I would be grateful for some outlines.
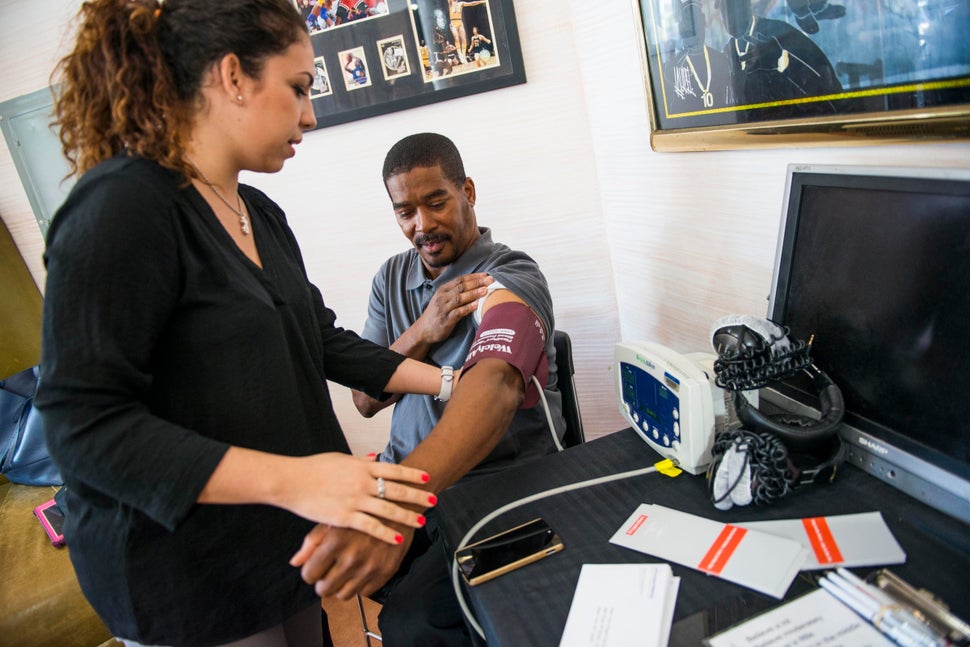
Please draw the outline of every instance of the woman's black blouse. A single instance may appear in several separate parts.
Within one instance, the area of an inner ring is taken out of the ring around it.
[[[281,509],[258,505],[198,505],[196,499],[230,444],[289,456],[349,450],[332,407],[327,379],[378,396],[403,358],[335,326],[335,317],[307,276],[299,248],[280,208],[254,187],[239,187],[249,211],[262,269],[242,254],[199,193],[179,175],[140,158],[120,156],[100,164],[82,177],[54,218],[48,237],[40,387],[35,406],[41,411],[49,448],[65,479],[69,494],[66,535],[71,557],[84,592],[114,635],[148,644],[199,645],[228,642],[277,624],[317,598],[288,562],[312,524]]]

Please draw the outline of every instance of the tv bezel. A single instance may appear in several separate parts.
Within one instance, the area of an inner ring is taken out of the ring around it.
[[[939,450],[914,441],[898,431],[875,424],[870,424],[849,410],[839,432],[847,448],[847,461],[881,480],[943,512],[970,524],[970,465],[959,464]],[[833,187],[835,182],[842,184],[851,176],[873,176],[884,178],[947,180],[970,183],[970,169],[801,164],[791,164],[787,167],[785,191],[766,318],[781,324],[790,268],[790,256],[800,214],[800,200],[804,186],[825,186],[825,177]],[[761,396],[769,406],[818,418],[818,401],[800,390],[778,383],[762,390]]]

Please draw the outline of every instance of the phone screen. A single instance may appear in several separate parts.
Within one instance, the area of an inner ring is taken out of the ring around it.
[[[34,512],[54,546],[64,546],[65,540],[63,535],[64,517],[63,513],[54,500],[52,499],[35,508]]]
[[[553,529],[541,519],[536,519],[468,546],[456,552],[455,556],[459,567],[465,578],[473,586],[562,550],[563,544]]]

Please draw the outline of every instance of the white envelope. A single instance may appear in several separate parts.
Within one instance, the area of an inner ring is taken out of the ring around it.
[[[661,506],[642,504],[637,509],[610,539],[612,543],[683,565],[781,599],[805,561],[808,551],[797,541],[734,525],[726,524]]]
[[[626,647],[633,644],[642,647],[664,647],[668,642],[680,578],[673,577],[669,564],[583,564],[559,647]]]
[[[896,540],[879,512],[864,513],[794,519],[738,523],[742,527],[796,540],[810,551],[802,570],[815,570],[842,567],[886,565],[904,563],[906,559],[906,554]]]

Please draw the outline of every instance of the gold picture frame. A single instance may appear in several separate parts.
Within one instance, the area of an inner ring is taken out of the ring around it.
[[[642,45],[641,60],[651,127],[651,148],[661,152],[871,144],[970,138],[970,9],[969,0],[931,0],[921,4],[883,0],[857,0],[840,5],[830,0],[632,0]]]

